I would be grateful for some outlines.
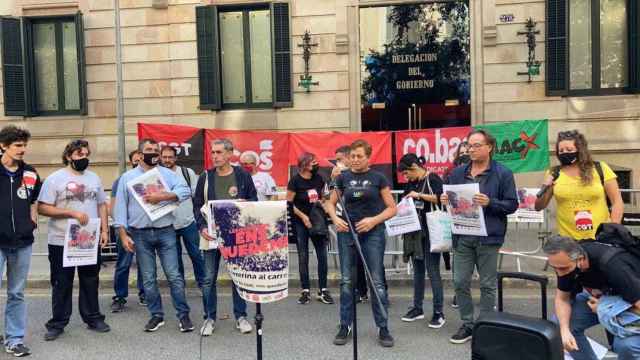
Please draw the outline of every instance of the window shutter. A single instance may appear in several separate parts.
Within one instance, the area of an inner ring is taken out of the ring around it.
[[[216,6],[197,6],[196,11],[197,43],[199,83],[200,109],[205,109],[216,110],[220,109],[221,101],[220,71],[219,54],[218,14]]]
[[[633,93],[640,93],[640,43],[638,45],[640,28],[640,5],[637,0],[627,1],[628,7],[628,20],[629,52],[628,74],[629,78],[629,91]]]
[[[84,30],[82,12],[77,12],[75,16],[76,37],[78,62],[78,75],[80,94],[79,93],[80,107],[80,114],[85,116],[88,112],[87,101],[87,86],[86,81],[85,58]]]
[[[10,116],[27,116],[27,102],[26,79],[22,41],[22,28],[20,19],[4,17],[0,19],[1,26],[2,52],[3,87],[4,99],[5,115]]]
[[[547,0],[546,39],[546,96],[560,96],[568,94],[568,78],[569,74],[568,67],[568,46],[567,35],[568,31],[567,10],[567,0]]]
[[[290,27],[290,18],[289,3],[275,2],[271,4],[272,26],[273,72],[273,98],[274,107],[293,107],[292,88],[291,50]]]

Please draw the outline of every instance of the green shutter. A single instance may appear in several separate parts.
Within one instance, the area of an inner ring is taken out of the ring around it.
[[[291,50],[290,27],[290,17],[289,4],[281,2],[271,3],[273,54],[273,97],[274,107],[289,107],[293,106],[292,88]]]
[[[567,37],[568,31],[567,0],[547,0],[546,7],[547,16],[546,27],[546,96],[562,96],[568,94],[568,78],[569,74],[568,67],[568,44]]]
[[[218,14],[216,6],[197,6],[196,11],[197,43],[199,83],[200,109],[205,109],[216,110],[220,109],[221,103],[220,68],[219,53]]]
[[[640,22],[640,5],[637,0],[632,0],[627,2],[628,6],[628,19],[629,29],[628,33],[629,41],[629,61],[628,65],[629,87],[629,91],[633,93],[640,93],[640,46],[639,42]]]
[[[85,116],[88,112],[87,99],[87,85],[86,81],[85,58],[84,30],[82,12],[77,12],[75,16],[76,37],[78,62],[78,75],[80,94],[80,114]]]
[[[0,18],[0,22],[2,45],[2,59],[3,81],[4,86],[3,90],[4,98],[5,115],[10,116],[27,116],[27,94],[22,37],[21,35],[22,31],[21,20],[16,18],[5,18]]]

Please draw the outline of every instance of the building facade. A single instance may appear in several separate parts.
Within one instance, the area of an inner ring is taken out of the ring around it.
[[[577,129],[585,133],[596,158],[610,163],[625,176],[625,188],[640,183],[640,133],[638,85],[640,11],[634,3],[621,0],[476,0],[461,1],[333,0],[248,1],[244,0],[118,0],[1,0],[3,50],[0,125],[12,123],[28,128],[34,134],[28,159],[46,175],[58,166],[65,142],[81,136],[92,143],[93,161],[107,183],[117,175],[118,147],[118,63],[122,71],[122,99],[127,151],[135,147],[137,122],[172,123],[208,128],[283,130],[291,131],[320,130],[352,131],[442,127],[528,119],[549,119],[551,143],[559,130]],[[116,3],[119,7],[120,47],[116,48]],[[519,177],[523,185],[536,185],[541,177]],[[526,31],[528,18],[536,23],[528,43]],[[304,41],[305,31],[310,36],[306,63]]]

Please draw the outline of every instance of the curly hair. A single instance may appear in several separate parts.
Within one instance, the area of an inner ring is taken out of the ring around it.
[[[584,135],[576,130],[572,130],[568,131],[562,131],[558,133],[556,144],[556,155],[559,155],[559,143],[566,140],[573,141],[577,150],[577,163],[579,170],[582,184],[587,185],[591,183],[593,179],[593,174],[594,162],[588,147],[588,143]]]
[[[31,136],[30,132],[25,129],[17,127],[14,125],[9,125],[4,127],[0,131],[0,143],[5,146],[9,147],[12,143],[20,141],[28,142]]]
[[[87,148],[89,155],[90,153],[89,143],[85,140],[81,139],[77,139],[67,144],[61,156],[63,165],[67,166],[70,162],[68,157],[71,157],[74,152],[83,148]]]

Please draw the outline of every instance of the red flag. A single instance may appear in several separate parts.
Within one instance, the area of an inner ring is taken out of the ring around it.
[[[246,153],[252,154],[258,158],[258,171],[267,172],[272,176],[278,186],[286,186],[288,179],[288,160],[289,134],[284,132],[268,131],[223,130],[215,129],[205,129],[205,165],[208,170],[213,166],[211,158],[211,142],[216,139],[227,138],[234,144],[234,155],[231,161],[233,165],[239,165],[240,156]]]
[[[138,123],[138,139],[150,138],[158,142],[162,146],[168,145],[176,148],[178,160],[177,161],[178,165],[182,165],[193,169],[199,174],[202,170],[204,165],[203,152],[204,133],[202,129],[188,126],[163,124],[154,124]]]
[[[423,156],[426,161],[426,167],[428,171],[437,173],[439,176],[443,176],[453,165],[455,154],[460,143],[465,140],[467,135],[472,129],[471,127],[452,127],[448,128],[421,130],[405,131],[395,132],[395,148],[397,161],[406,153],[414,153],[419,157]],[[405,177],[398,173],[398,182],[402,183],[406,182]]]

